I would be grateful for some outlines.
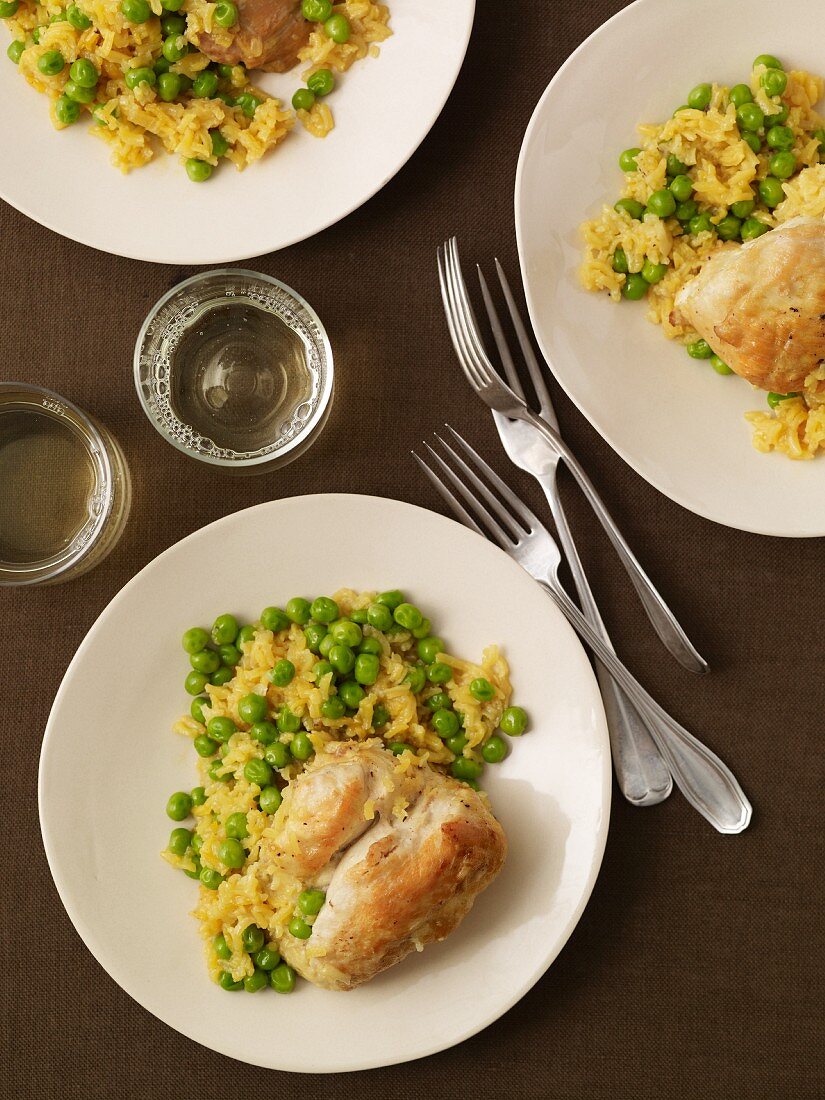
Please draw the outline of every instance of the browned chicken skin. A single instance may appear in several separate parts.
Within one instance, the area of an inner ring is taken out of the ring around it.
[[[399,961],[416,948],[445,938],[465,918],[478,894],[498,875],[506,854],[506,836],[482,798],[472,789],[427,767],[413,767],[406,776],[396,771],[397,761],[380,742],[330,744],[304,773],[293,780],[275,821],[273,835],[262,848],[260,862],[299,877],[302,887],[321,887],[327,896],[309,940],[286,936],[279,946],[286,961],[315,985],[336,990],[352,989]],[[398,812],[403,801],[406,816]]]
[[[758,388],[783,394],[803,390],[806,378],[825,360],[825,222],[818,218],[796,218],[739,248],[721,251],[711,258],[676,297],[673,321],[691,326],[734,371]]]
[[[289,71],[298,60],[298,52],[307,42],[312,25],[303,18],[301,0],[235,0],[239,15],[238,23],[232,30],[232,44],[220,45],[221,34],[196,36],[195,45],[212,61],[224,64],[243,64],[248,68],[276,72]]]

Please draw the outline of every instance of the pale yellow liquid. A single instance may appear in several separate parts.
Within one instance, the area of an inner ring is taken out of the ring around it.
[[[18,565],[44,561],[64,551],[89,519],[88,501],[95,488],[95,474],[85,443],[65,420],[34,407],[21,407],[19,400],[0,397],[0,561]]]

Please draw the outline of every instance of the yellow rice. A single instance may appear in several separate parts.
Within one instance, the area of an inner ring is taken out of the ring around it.
[[[230,813],[246,813],[248,859],[242,873],[229,873],[216,891],[199,884],[199,901],[193,913],[200,923],[210,975],[217,981],[224,969],[237,980],[252,974],[253,964],[241,941],[242,932],[249,924],[257,924],[277,946],[294,914],[298,887],[290,876],[275,877],[269,863],[264,871],[257,863],[261,842],[273,820],[259,810],[256,800],[262,788],[246,779],[242,771],[249,760],[263,755],[264,747],[249,735],[249,725],[239,718],[238,702],[249,693],[264,695],[273,714],[283,704],[312,728],[308,735],[316,751],[332,740],[364,741],[378,737],[386,743],[403,742],[411,747],[395,759],[398,773],[426,765],[446,772],[456,757],[433,730],[424,701],[437,691],[446,691],[464,720],[465,757],[481,762],[481,749],[497,728],[512,693],[507,662],[495,645],[485,649],[478,663],[440,652],[437,661],[450,665],[454,678],[445,685],[428,685],[416,696],[404,680],[415,657],[417,641],[408,630],[388,635],[366,625],[361,630],[381,643],[379,678],[366,692],[355,714],[334,721],[323,718],[320,710],[332,687],[329,673],[316,682],[314,667],[319,658],[308,649],[303,628],[293,625],[277,635],[259,625],[253,641],[240,645],[243,655],[232,680],[222,686],[206,686],[210,704],[203,709],[204,717],[228,716],[240,727],[225,746],[221,771],[235,779],[231,784],[209,778],[208,769],[212,761],[198,758],[199,784],[205,788],[205,802],[193,809],[203,865],[227,874],[217,849],[226,838],[225,823]],[[343,616],[374,602],[376,594],[343,589],[333,596]],[[282,657],[291,660],[297,672],[285,688],[272,686],[267,674]],[[471,680],[483,676],[495,687],[494,699],[479,703],[468,690]],[[188,714],[173,725],[174,732],[191,739],[205,731],[203,726]],[[191,872],[196,870],[192,852],[180,857],[166,850],[161,854],[171,865]],[[304,769],[304,763],[295,760],[275,775],[287,784]],[[222,933],[233,954],[226,962],[217,957],[212,940]],[[373,710],[380,703],[390,714],[389,722],[379,730],[372,729]],[[400,798],[393,811],[402,819],[407,808]],[[283,733],[280,740],[288,744],[295,735]]]
[[[683,109],[662,124],[639,124],[641,151],[636,159],[636,170],[627,174],[622,195],[646,204],[653,192],[668,186],[667,158],[671,153],[689,167],[699,213],[707,212],[715,225],[723,219],[734,202],[758,199],[754,215],[772,228],[798,215],[825,217],[825,165],[820,164],[820,139],[813,132],[823,127],[823,118],[814,108],[823,93],[823,79],[805,72],[789,71],[787,88],[781,97],[767,97],[759,82],[765,66],[759,65],[752,72],[750,84],[754,99],[766,115],[766,129],[783,104],[790,109],[785,125],[794,131],[793,152],[802,171],[783,182],[784,200],[771,212],[759,198],[755,185],[769,174],[770,150],[755,154],[741,137],[727,87],[714,84],[708,110]],[[640,272],[645,260],[668,266],[664,277],[647,292],[647,319],[661,327],[666,337],[687,344],[699,339],[695,331],[670,321],[676,295],[717,251],[740,247],[736,242],[724,242],[711,231],[691,235],[674,216],[663,219],[647,213],[641,221],[605,205],[599,215],[581,226],[585,249],[579,277],[586,290],[606,292],[614,302],[620,302],[627,275],[613,271],[613,254],[623,248],[630,273]],[[753,429],[753,445],[762,452],[777,450],[794,459],[812,459],[825,445],[825,410],[813,395],[822,367],[808,377],[803,395],[779,403],[774,411],[755,411],[745,414]]]
[[[63,95],[70,64],[81,57],[91,60],[101,75],[94,102],[81,109],[95,115],[91,133],[110,145],[112,163],[126,173],[153,160],[159,146],[185,160],[192,158],[217,166],[219,158],[213,154],[210,131],[219,130],[230,146],[225,155],[240,171],[282,142],[296,123],[296,112],[251,83],[244,66],[235,66],[230,81],[233,94],[250,92],[261,102],[250,119],[238,106],[229,106],[217,98],[196,98],[188,94],[168,103],[158,97],[157,87],[142,82],[133,91],[125,85],[126,70],[151,66],[160,58],[163,39],[159,17],[142,24],[131,24],[120,12],[120,0],[81,0],[80,7],[93,26],[80,31],[67,21],[62,0],[21,0],[17,13],[6,21],[14,40],[26,43],[18,67],[33,88],[51,98],[51,119],[56,129],[66,128],[55,116],[55,102]],[[307,66],[304,77],[325,66],[341,74],[359,59],[378,54],[378,44],[390,35],[388,6],[368,0],[342,0],[333,10],[347,18],[352,29],[348,43],[336,44],[319,28],[312,31],[307,45],[300,52],[300,62]],[[202,31],[210,32],[223,45],[231,44],[235,30],[221,30],[214,21],[215,4],[202,0],[184,0],[180,13],[187,17],[186,37],[191,41]],[[297,111],[297,118],[313,136],[324,137],[335,127],[330,105],[318,99],[311,111]],[[193,79],[210,61],[196,50],[170,66],[171,72]],[[66,63],[60,74],[46,77],[36,66],[44,52],[59,50]],[[161,0],[149,0],[155,17],[163,11]],[[39,43],[34,43],[33,32],[39,33]]]

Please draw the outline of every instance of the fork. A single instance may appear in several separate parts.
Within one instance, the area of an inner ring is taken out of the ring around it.
[[[439,279],[451,338],[464,373],[474,391],[492,410],[532,425],[564,460],[579,485],[614,547],[638,594],[650,621],[669,652],[688,670],[701,674],[708,670],[707,664],[691,643],[638,561],[619,530],[581,465],[557,432],[527,406],[499,376],[486,354],[461,270],[456,239],[454,237],[438,250]]]
[[[625,693],[598,661],[595,668],[605,709],[617,782],[626,799],[637,807],[658,804],[671,795],[672,778],[646,726],[646,719],[641,716]],[[557,490],[556,477],[560,454],[528,423],[510,419],[494,410],[492,414],[505,451],[513,463],[533,476],[541,486],[549,505],[560,544],[570,569],[584,615],[608,647],[613,648],[588,582]],[[560,431],[548,390],[501,264],[495,259],[497,273],[518,341],[537,399],[541,416],[556,432]],[[479,281],[493,336],[508,383],[518,398],[527,402],[499,317],[481,268],[477,266]]]
[[[558,582],[558,571],[561,555],[552,535],[509,487],[457,432],[449,430],[475,468],[486,476],[487,484],[443,438],[436,436],[464,479],[427,443],[426,448],[452,488],[414,451],[416,461],[460,520],[483,536],[491,538],[541,584],[566,618],[645,716],[652,716],[651,733],[678,786],[689,803],[721,833],[734,834],[743,831],[751,820],[752,808],[728,766],[662,709],[597,634]]]

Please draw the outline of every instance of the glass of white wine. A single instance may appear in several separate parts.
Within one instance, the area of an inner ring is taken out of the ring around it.
[[[55,583],[75,578],[99,563],[113,549],[125,526],[131,502],[131,483],[126,461],[116,440],[105,428],[68,401],[49,390],[23,383],[0,381],[0,585],[11,586]]]

